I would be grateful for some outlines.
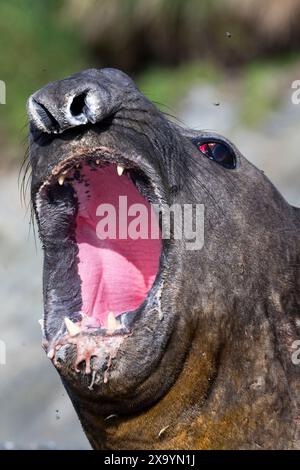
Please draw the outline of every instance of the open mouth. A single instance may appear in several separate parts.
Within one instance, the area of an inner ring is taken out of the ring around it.
[[[64,344],[61,339],[90,334],[96,335],[103,340],[121,335],[126,336],[129,332],[127,319],[134,317],[145,303],[159,271],[160,258],[162,245],[158,220],[151,203],[157,200],[149,179],[142,170],[126,159],[119,162],[103,154],[94,154],[90,156],[74,156],[65,160],[52,169],[51,175],[43,184],[38,193],[37,206],[45,208],[52,206],[54,215],[52,225],[56,224],[56,236],[58,241],[56,247],[60,260],[64,258],[64,250],[68,251],[68,243],[76,246],[73,259],[80,285],[80,299],[77,298],[76,311],[69,307],[66,297],[74,295],[74,288],[65,275],[61,282],[67,284],[64,290],[63,302],[57,310],[57,314],[61,322],[60,332],[54,336],[56,344],[52,344],[49,357],[54,358],[53,346],[58,350],[57,343]],[[68,208],[69,217],[59,221],[60,216],[64,207]],[[59,236],[63,240],[60,247]],[[57,315],[53,310],[50,315]],[[40,222],[43,215],[39,214]]]
[[[148,229],[151,225],[151,207],[148,201],[143,197],[127,174],[122,174],[123,168],[112,163],[96,169],[87,164],[83,164],[73,184],[78,202],[78,211],[76,221],[76,239],[79,251],[78,256],[79,260],[78,269],[82,284],[82,311],[88,325],[98,327],[103,327],[109,330],[118,325],[114,320],[122,313],[134,310],[144,301],[157,275],[160,253],[160,239],[152,239]],[[133,228],[134,216],[128,215],[128,209],[138,212],[138,205],[144,208],[148,219],[140,222],[141,227],[136,230],[147,237],[135,239],[135,233],[131,233]],[[142,233],[146,227],[146,234]]]

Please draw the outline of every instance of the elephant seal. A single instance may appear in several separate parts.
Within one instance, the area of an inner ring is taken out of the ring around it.
[[[128,76],[115,69],[90,69],[44,87],[29,98],[31,186],[31,196],[44,253],[43,293],[44,297],[43,346],[58,371],[93,449],[292,449],[300,447],[299,434],[300,367],[293,358],[300,334],[300,281],[299,210],[289,205],[262,172],[248,162],[231,142],[216,134],[188,131],[169,121],[138,89]],[[118,232],[116,237],[98,237],[99,220],[103,221],[120,196],[127,196],[131,206],[143,202],[146,209],[155,204],[161,207],[159,236],[127,238]],[[168,237],[163,237],[165,207],[204,206],[204,243],[196,249],[187,249],[187,236],[176,237],[176,224],[172,222]],[[98,210],[100,202],[107,203],[106,210]]]

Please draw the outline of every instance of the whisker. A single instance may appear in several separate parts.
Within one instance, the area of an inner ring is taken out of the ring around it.
[[[21,204],[25,207],[27,216],[30,212],[29,221],[29,230],[28,234],[30,235],[31,229],[34,237],[35,245],[37,249],[36,236],[34,210],[31,200],[27,201],[27,197],[29,186],[31,181],[32,173],[30,161],[29,156],[29,147],[27,146],[24,156],[23,161],[20,168],[18,176],[18,185],[20,192],[20,198]]]

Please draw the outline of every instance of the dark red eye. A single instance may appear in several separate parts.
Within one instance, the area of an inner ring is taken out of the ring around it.
[[[200,151],[202,153],[207,157],[228,169],[232,169],[236,168],[236,157],[234,152],[228,144],[223,142],[213,141],[204,141],[200,139],[193,139],[194,143]]]

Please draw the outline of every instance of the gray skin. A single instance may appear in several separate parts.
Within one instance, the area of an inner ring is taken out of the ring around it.
[[[28,101],[30,124],[30,159],[32,170],[32,199],[44,252],[44,347],[48,353],[53,345],[63,344],[52,359],[61,377],[92,446],[97,449],[288,449],[300,447],[299,432],[300,366],[293,363],[294,341],[300,338],[300,281],[299,210],[289,205],[262,172],[249,163],[228,140],[214,134],[188,131],[171,122],[141,94],[130,78],[120,71],[111,69],[91,69],[46,86],[34,94]],[[115,339],[104,349],[105,332],[98,337],[98,352],[91,362],[95,380],[91,388],[91,374],[86,373],[84,365],[76,373],[74,363],[79,347],[88,343],[88,334],[78,334],[73,342],[67,339],[62,317],[69,316],[76,323],[81,304],[81,286],[77,268],[77,248],[74,232],[76,205],[71,184],[57,185],[57,176],[67,165],[96,157],[107,161],[118,162],[144,176],[135,182],[142,193],[153,203],[200,203],[205,205],[205,243],[201,251],[186,250],[185,240],[164,241],[157,278],[144,304],[137,311],[122,315],[127,333]],[[237,160],[236,169],[229,170],[202,155],[192,141],[193,137],[217,139],[230,147]],[[45,180],[51,190],[45,192]]]

